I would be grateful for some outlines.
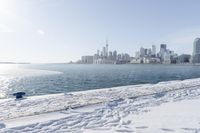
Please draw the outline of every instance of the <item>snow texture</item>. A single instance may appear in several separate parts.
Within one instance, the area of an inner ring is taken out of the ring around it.
[[[103,132],[200,132],[200,127],[199,123],[200,121],[198,113],[195,113],[193,117],[187,117],[187,120],[183,119],[186,114],[192,114],[191,112],[194,108],[198,110],[197,106],[188,106],[192,103],[187,101],[196,100],[196,103],[200,103],[200,79],[187,79],[189,80],[163,82],[156,84],[151,84],[127,86],[80,92],[76,92],[68,94],[61,94],[29,97],[22,100],[6,99],[0,100],[0,116],[1,120],[0,127],[1,132],[18,132],[22,133],[33,132]],[[167,122],[177,118],[181,119],[185,121],[185,122],[182,128],[180,122],[173,129],[169,127],[170,123]],[[186,106],[192,108],[185,111],[181,110],[177,111],[174,107],[180,104],[174,105],[171,103],[180,103],[186,100],[186,104],[182,103],[180,107]],[[174,111],[171,112],[171,119],[165,120],[168,118],[166,107],[163,107],[164,104],[168,104],[167,110],[173,107]],[[53,112],[58,114],[51,118],[41,121],[42,117],[39,117],[45,114],[48,116],[53,116]],[[154,119],[154,117],[148,117],[159,113],[160,112],[164,112],[162,116],[164,118]],[[25,120],[28,120],[31,116],[31,114],[34,120],[26,124]],[[23,118],[21,124],[12,124],[21,118]],[[159,119],[164,119],[162,125],[159,125]],[[155,120],[155,124],[151,125],[152,120]],[[153,109],[160,106],[160,109],[155,110]],[[184,112],[180,117],[180,112]],[[9,121],[11,126],[9,128]],[[143,116],[147,115],[147,117]],[[36,121],[34,121],[35,117]]]

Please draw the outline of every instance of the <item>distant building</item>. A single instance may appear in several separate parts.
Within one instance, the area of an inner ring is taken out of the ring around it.
[[[108,41],[106,41],[106,52],[105,56],[108,57]]]
[[[81,63],[86,64],[93,64],[93,56],[82,56]]]
[[[117,51],[115,51],[117,50],[113,51],[113,59],[116,60],[117,60]]]
[[[113,60],[113,56],[112,51],[109,51],[109,54],[108,59]]]
[[[160,47],[160,51],[166,51],[167,47],[167,45],[165,44],[161,44]]]
[[[178,62],[176,63],[182,63],[180,64],[185,63],[190,63],[190,61],[191,55],[183,54],[179,56],[178,57]]]
[[[200,38],[196,38],[194,41],[193,45],[193,49],[192,62],[195,63],[200,63]]]
[[[155,57],[156,55],[156,46],[154,45],[152,45],[152,50],[151,55]]]
[[[134,58],[129,62],[132,64],[138,64],[142,63],[142,58]]]
[[[164,54],[164,58],[163,63],[166,64],[171,64],[171,58],[169,53],[165,52]]]
[[[142,46],[140,49],[140,57],[144,57],[145,55],[145,50]]]
[[[170,59],[171,57],[171,64],[177,64],[178,62],[178,55],[176,54],[172,55],[171,55]]]
[[[150,47],[148,50],[147,48],[147,56],[149,56],[150,57],[152,52]]]
[[[131,59],[129,54],[125,53],[121,53],[123,54],[118,54],[117,59],[116,63],[117,61],[117,64],[123,64],[130,63]]]
[[[159,58],[155,58],[145,57],[143,59],[143,63],[148,64],[153,64],[160,63],[160,59]]]
[[[135,56],[135,58],[140,58],[140,52],[138,51],[136,51]]]
[[[100,56],[100,52],[101,51],[97,50],[97,56]]]
[[[164,62],[164,55],[167,51],[167,45],[165,44],[161,44],[160,47],[159,57],[161,60],[161,62]]]
[[[145,54],[143,55],[147,56],[147,51],[149,50],[145,48],[144,51],[145,49]]]
[[[103,54],[103,57],[106,57],[106,47],[103,47],[103,52],[102,50]]]
[[[92,63],[97,64],[116,64],[116,62],[117,61],[108,59],[102,58],[101,58],[94,60],[94,62]]]

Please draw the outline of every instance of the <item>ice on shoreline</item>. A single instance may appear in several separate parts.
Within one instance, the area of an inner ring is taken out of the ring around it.
[[[103,133],[116,132],[148,132],[152,133],[159,132],[199,132],[200,130],[199,125],[200,121],[198,112],[199,108],[197,105],[200,103],[200,95],[199,78],[190,80],[171,82],[152,85],[140,85],[136,87],[143,87],[143,96],[139,97],[135,94],[135,98],[122,97],[115,98],[117,97],[107,97],[107,101],[105,103],[88,106],[72,109],[69,106],[69,109],[55,112],[42,114],[33,116],[28,116],[21,118],[17,118],[3,121],[0,131],[7,133],[18,132],[22,133],[33,132],[75,132],[86,133],[90,132],[92,133],[99,132]],[[100,93],[93,93],[96,92],[105,92],[104,96],[113,96],[109,93],[121,95],[117,93],[121,91],[117,89],[105,90],[107,89],[84,92],[74,93],[72,95],[63,95],[65,94],[50,95],[52,98],[67,96],[67,98],[73,97],[76,95],[82,96],[83,94],[87,99],[86,95],[103,95]],[[157,89],[155,88],[160,88],[153,91],[152,90],[153,94],[148,91],[147,92],[153,95],[146,95],[145,90]],[[30,97],[30,99],[35,100],[40,100],[42,96],[35,97]],[[129,94],[134,87],[126,86],[125,91],[129,88]],[[49,96],[45,96],[46,100],[49,100]],[[49,106],[53,104],[54,103],[49,103]],[[123,90],[121,86],[122,95]],[[156,114],[161,113],[160,116]],[[45,114],[48,119],[44,117]],[[27,124],[26,121],[30,121]],[[84,103],[85,98],[82,102]],[[167,88],[162,88],[165,86]],[[156,91],[158,93],[153,93]],[[30,107],[28,104],[26,106]],[[113,92],[117,91],[116,93]],[[180,122],[183,121],[184,123]]]
[[[52,112],[56,111],[63,110],[70,108],[75,108],[87,105],[95,104],[99,103],[103,103],[116,100],[130,98],[136,98],[136,97],[148,95],[156,93],[155,97],[158,97],[163,94],[158,94],[160,93],[168,91],[177,90],[186,88],[190,88],[199,86],[200,88],[200,80],[199,78],[197,79],[191,79],[180,81],[171,81],[154,84],[134,85],[118,87],[95,90],[84,91],[71,93],[54,94],[50,95],[36,96],[29,97],[25,99],[21,100],[17,100],[9,98],[10,99],[1,99],[0,102],[0,121],[4,120],[14,118],[25,116],[40,114],[48,112]]]

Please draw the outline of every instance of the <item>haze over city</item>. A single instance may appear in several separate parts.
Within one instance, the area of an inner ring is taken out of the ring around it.
[[[199,7],[200,1],[196,0],[191,1],[171,0],[167,1],[155,0],[102,0],[98,1],[88,0],[36,0],[17,0],[0,0],[0,54],[1,52],[0,61],[44,63],[55,62],[61,62],[76,61],[83,55],[89,55],[105,45],[105,40],[108,39],[110,50],[117,50],[118,52],[129,53],[132,57],[140,47],[150,47],[155,44],[158,48],[161,43],[167,44],[168,48],[173,50],[179,54],[192,54],[193,43],[195,38],[200,36],[200,28]]]

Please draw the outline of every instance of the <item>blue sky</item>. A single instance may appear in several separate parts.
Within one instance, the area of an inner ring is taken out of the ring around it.
[[[76,61],[83,55],[87,55],[94,54],[97,49],[101,49],[108,37],[110,50],[116,50],[119,52],[126,52],[133,56],[134,54],[141,46],[146,47],[151,47],[152,43],[156,45],[158,51],[160,43],[166,43],[169,49],[173,50],[179,54],[186,53],[192,54],[192,45],[193,41],[196,37],[200,37],[200,24],[199,9],[200,1],[196,0],[0,0],[0,61],[29,62],[37,63],[52,62],[67,62],[71,60]]]

